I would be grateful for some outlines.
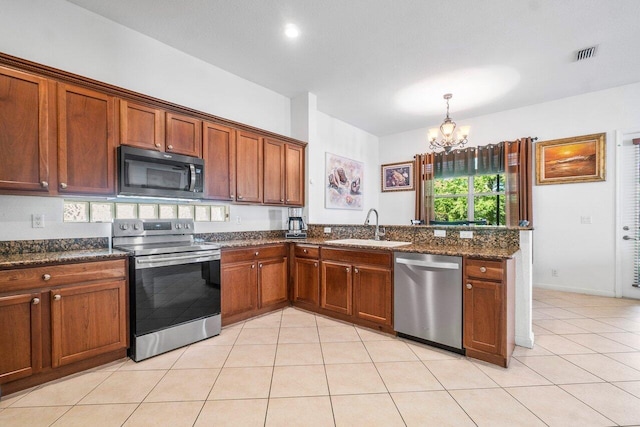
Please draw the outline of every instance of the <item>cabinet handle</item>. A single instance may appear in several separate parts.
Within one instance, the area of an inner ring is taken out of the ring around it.
[[[32,304],[34,305],[38,305],[40,303],[40,299],[38,298],[33,298],[32,300]]]
[[[59,301],[61,299],[61,295],[57,294],[53,296],[54,301]]]
[[[61,183],[60,184],[61,189],[65,189],[67,188],[67,184],[63,182]]]
[[[358,268],[354,268],[354,273],[358,274],[359,273],[359,269]]]
[[[467,289],[472,289],[472,285],[469,283],[467,283],[466,286]]]
[[[169,150],[173,149],[173,146],[172,145],[168,145],[167,147]]]
[[[314,262],[314,267],[318,267],[318,263],[316,262]]]
[[[42,180],[41,185],[43,188],[47,188],[49,187],[49,183],[47,181],[43,181]]]
[[[155,143],[155,147],[160,148],[161,146],[161,144],[159,143]]]
[[[42,278],[45,281],[49,281],[51,279],[51,275],[49,274],[44,274],[43,273]]]
[[[485,273],[487,271],[486,267],[483,266],[479,268],[480,272]]]
[[[347,274],[349,271],[350,273],[350,269],[348,266],[346,269]]]

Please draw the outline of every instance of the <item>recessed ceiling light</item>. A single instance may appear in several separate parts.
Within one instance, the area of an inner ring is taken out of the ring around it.
[[[297,26],[293,24],[287,24],[284,31],[286,36],[289,38],[296,38],[299,36],[300,32]]]

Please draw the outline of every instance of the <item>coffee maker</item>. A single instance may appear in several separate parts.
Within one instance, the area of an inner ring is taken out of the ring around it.
[[[307,238],[306,227],[302,217],[302,208],[289,208],[288,211],[289,218],[288,221],[288,229],[285,234],[286,238]]]

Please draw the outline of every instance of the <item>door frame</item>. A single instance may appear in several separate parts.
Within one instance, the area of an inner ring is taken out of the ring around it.
[[[622,202],[621,198],[623,181],[622,170],[620,166],[620,161],[622,154],[622,144],[625,136],[633,134],[640,133],[640,127],[615,131],[615,141],[616,145],[615,158],[615,226],[615,230],[614,234],[615,242],[615,277],[614,290],[616,298],[621,298],[623,293],[623,286],[622,279],[623,273],[621,241],[624,234],[622,228],[623,224],[622,213]]]

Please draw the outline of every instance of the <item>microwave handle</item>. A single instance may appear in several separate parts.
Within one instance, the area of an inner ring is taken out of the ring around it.
[[[190,182],[189,191],[192,192],[194,191],[196,182],[196,178],[195,167],[193,164],[189,164],[190,172]]]

